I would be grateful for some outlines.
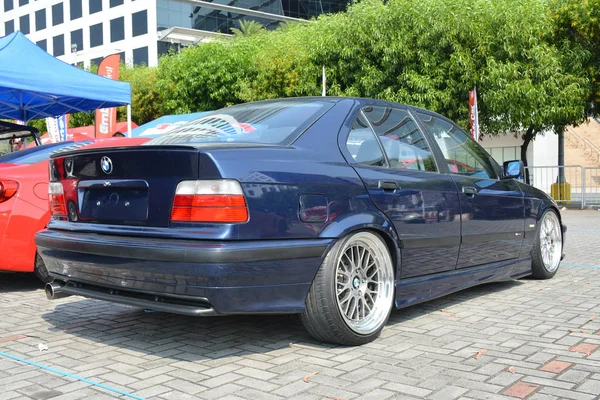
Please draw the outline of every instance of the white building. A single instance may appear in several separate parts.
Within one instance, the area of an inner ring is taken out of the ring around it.
[[[552,132],[547,132],[537,135],[535,139],[528,145],[527,156],[528,165],[533,166],[553,166],[558,165],[558,135]],[[491,154],[500,165],[505,161],[520,159],[521,146],[523,142],[520,136],[515,138],[514,135],[508,134],[495,137],[484,136],[479,143],[487,152]]]
[[[159,56],[171,50],[209,40],[216,36],[228,36],[232,27],[237,27],[241,19],[256,20],[268,28],[275,28],[281,21],[297,21],[301,18],[308,18],[324,12],[334,12],[344,9],[349,0],[232,0],[226,4],[210,0],[0,0],[0,37],[19,30],[49,53],[68,63],[89,66],[91,62],[97,65],[104,56],[118,53],[127,64],[144,64],[156,66]]]

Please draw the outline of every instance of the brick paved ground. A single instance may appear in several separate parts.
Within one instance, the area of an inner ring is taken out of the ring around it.
[[[34,279],[11,275],[0,275],[0,399],[103,399],[120,397],[113,392],[18,361],[6,358],[7,354],[61,370],[140,397],[163,399],[320,399],[385,399],[389,398],[484,399],[527,397],[533,399],[599,399],[600,389],[600,211],[569,210],[563,214],[569,227],[566,259],[557,276],[551,281],[526,280],[482,286],[418,306],[394,312],[380,339],[371,344],[355,348],[334,347],[317,344],[304,331],[296,317],[249,317],[193,318],[157,313],[75,297],[49,302]],[[40,342],[48,347],[48,351],[39,351]]]

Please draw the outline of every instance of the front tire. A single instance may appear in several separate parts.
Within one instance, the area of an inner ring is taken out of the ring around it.
[[[558,270],[562,256],[563,245],[561,224],[556,211],[549,209],[543,215],[537,229],[537,235],[532,257],[532,277],[538,279],[549,279],[553,277]]]
[[[36,254],[35,266],[34,267],[34,272],[37,278],[45,284],[53,281],[53,278],[50,276],[43,260],[39,254]]]
[[[386,244],[379,235],[369,232],[358,232],[342,239],[335,244],[325,258],[313,282],[306,301],[306,308],[301,317],[302,322],[311,335],[320,341],[344,345],[361,345],[372,341],[379,336],[389,317],[394,299],[394,266]]]

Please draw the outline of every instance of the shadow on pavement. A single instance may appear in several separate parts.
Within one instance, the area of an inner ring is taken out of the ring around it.
[[[27,292],[39,290],[44,288],[44,284],[32,273],[20,273],[0,272],[0,293],[17,292]]]
[[[245,315],[214,317],[191,317],[151,311],[89,299],[74,301],[75,297],[55,301],[57,305],[53,312],[41,316],[54,327],[50,330],[59,331],[105,345],[109,345],[158,357],[191,361],[264,353],[293,346],[313,348],[317,350],[334,348],[338,346],[319,343],[309,336],[297,315]],[[487,294],[501,292],[522,284],[517,281],[488,284],[469,289],[444,297],[404,309],[393,311],[387,327],[395,326],[411,320]]]

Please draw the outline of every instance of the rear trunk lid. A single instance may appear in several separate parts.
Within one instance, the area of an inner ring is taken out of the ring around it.
[[[179,146],[141,146],[134,147],[86,150],[62,154],[50,161],[50,169],[51,181],[62,183],[68,219],[70,222],[160,227],[168,227],[175,189],[180,181],[198,179],[201,173],[203,179],[212,179],[219,178],[218,171],[209,157],[201,153],[195,147]]]

